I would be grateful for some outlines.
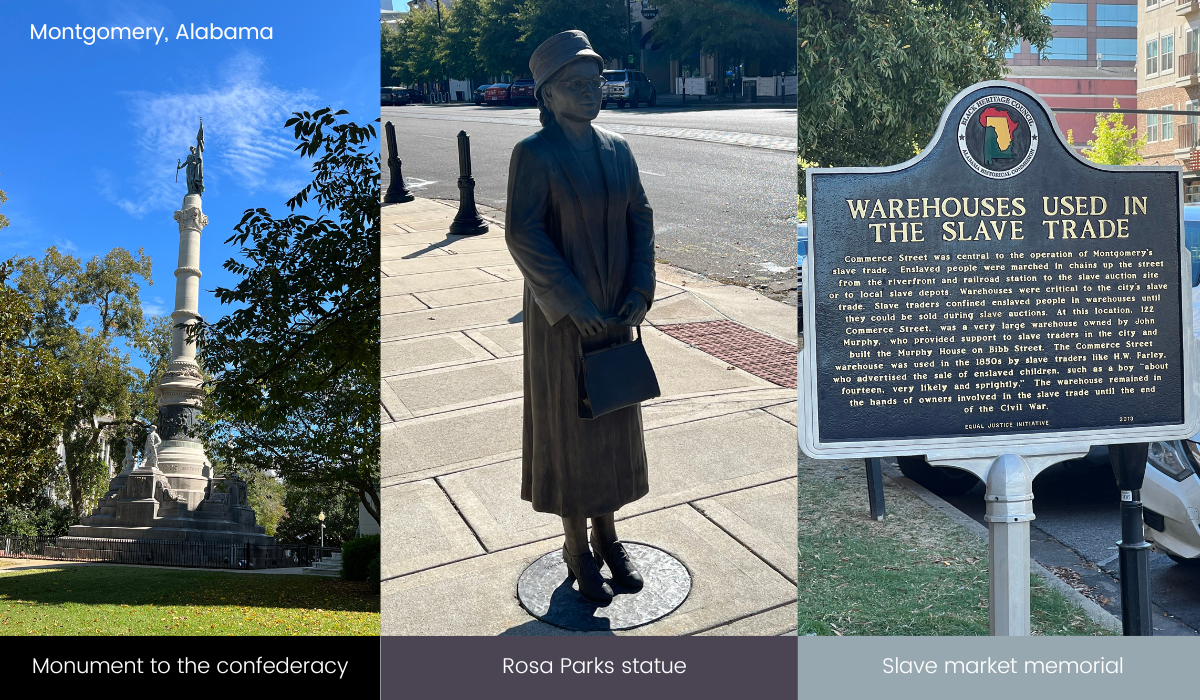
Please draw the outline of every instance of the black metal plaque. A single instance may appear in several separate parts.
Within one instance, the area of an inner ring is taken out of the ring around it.
[[[1177,167],[1137,168],[1096,167],[1075,155],[1058,134],[1052,117],[1032,94],[1009,84],[988,83],[963,93],[951,104],[935,143],[914,161],[892,169],[814,169],[809,172],[810,258],[814,328],[807,328],[806,349],[815,348],[816,431],[822,444],[896,439],[957,438],[1175,425],[1185,423],[1184,320],[1191,296],[1182,284],[1181,172]]]

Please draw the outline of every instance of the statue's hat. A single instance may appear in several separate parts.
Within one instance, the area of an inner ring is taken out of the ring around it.
[[[603,58],[594,51],[586,34],[579,30],[569,30],[553,35],[542,43],[532,54],[529,64],[535,84],[535,95],[539,95],[541,89],[548,78],[561,68],[576,59],[590,59],[595,61],[603,71]]]

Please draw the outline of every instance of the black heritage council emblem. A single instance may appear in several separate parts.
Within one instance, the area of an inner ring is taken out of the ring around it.
[[[1037,126],[1031,112],[1018,100],[1000,94],[979,99],[969,106],[959,121],[957,138],[959,150],[967,164],[979,174],[992,179],[1008,179],[1024,171],[1031,163],[1036,153],[1038,142]]]

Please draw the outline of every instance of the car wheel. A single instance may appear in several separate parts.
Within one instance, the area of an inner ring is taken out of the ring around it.
[[[940,496],[956,496],[965,493],[975,487],[979,480],[974,474],[960,469],[945,467],[934,467],[921,457],[902,456],[897,458],[900,470],[904,475]]]
[[[602,110],[607,108],[608,104],[608,100],[602,100],[601,104],[601,108]]]
[[[650,99],[646,102],[648,107],[656,107],[657,95],[656,91],[651,91]]]
[[[627,105],[627,102],[623,101],[618,101],[618,108],[624,109]]]

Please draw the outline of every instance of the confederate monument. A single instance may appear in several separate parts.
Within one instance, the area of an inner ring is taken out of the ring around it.
[[[214,475],[204,449],[198,420],[204,396],[203,379],[195,357],[195,344],[187,339],[188,327],[198,322],[199,260],[201,233],[208,221],[202,210],[204,137],[202,122],[185,166],[188,188],[180,209],[174,213],[180,236],[172,337],[171,358],[155,391],[158,409],[157,425],[150,425],[141,466],[136,468],[129,450],[121,472],[111,480],[108,491],[90,516],[83,517],[58,543],[60,547],[81,546],[74,538],[102,538],[128,540],[168,540],[266,545],[274,542],[256,522],[255,512],[248,506],[246,483],[237,475]]]

